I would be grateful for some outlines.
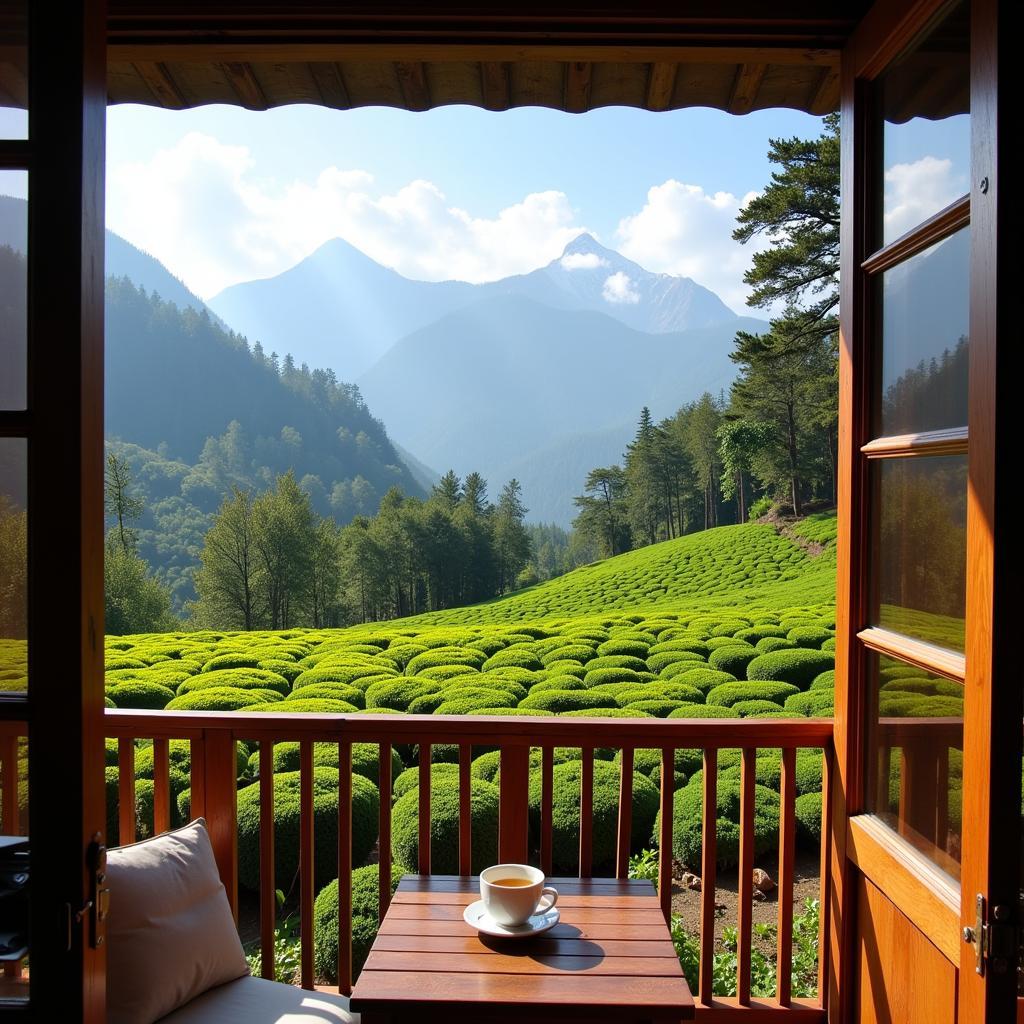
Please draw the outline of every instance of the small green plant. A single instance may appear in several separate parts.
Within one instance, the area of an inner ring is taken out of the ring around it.
[[[298,919],[289,913],[276,924],[274,932],[274,980],[290,984],[295,982],[301,968],[301,948]],[[252,976],[260,977],[261,970],[261,953],[259,941],[250,944],[246,952],[246,957]],[[279,912],[285,900],[284,893],[280,890],[276,890],[276,898]]]
[[[758,499],[751,504],[748,509],[748,520],[753,522],[770,512],[774,504],[771,499],[765,496]]]
[[[659,856],[657,851],[646,848],[629,858],[628,877],[632,879],[644,879],[656,884],[658,880],[659,870]]]

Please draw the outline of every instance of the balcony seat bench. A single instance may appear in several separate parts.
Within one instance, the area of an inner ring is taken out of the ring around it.
[[[255,977],[247,976],[210,989],[161,1019],[159,1024],[358,1024],[360,1015],[349,1012],[347,998],[336,994],[305,990],[294,986]]]

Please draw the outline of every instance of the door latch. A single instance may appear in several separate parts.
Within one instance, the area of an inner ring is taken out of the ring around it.
[[[987,968],[998,974],[1005,973],[1017,960],[1019,931],[1011,922],[1011,912],[1009,907],[1002,905],[992,906],[990,914],[985,897],[981,894],[977,894],[975,926],[965,926],[962,933],[964,942],[972,946],[975,953],[975,972],[983,977]]]
[[[77,922],[88,918],[89,939],[90,947],[96,949],[104,944],[106,923],[109,910],[110,889],[105,886],[107,865],[107,848],[103,845],[101,833],[97,832],[93,837],[86,854],[87,864],[90,874],[90,898],[76,915]]]

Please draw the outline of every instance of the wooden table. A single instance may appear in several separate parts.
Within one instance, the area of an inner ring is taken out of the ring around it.
[[[400,1022],[518,1020],[539,1024],[544,1021],[676,1022],[694,1017],[693,1002],[651,882],[637,880],[552,878],[549,883],[559,890],[560,923],[539,937],[527,940],[492,939],[481,935],[462,920],[464,908],[479,897],[478,877],[405,875],[399,885],[351,997],[351,1008],[361,1013],[363,1024],[396,1024]]]

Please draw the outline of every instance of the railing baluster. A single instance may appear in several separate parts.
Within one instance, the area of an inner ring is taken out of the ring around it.
[[[541,779],[540,852],[541,870],[546,874],[551,874],[553,866],[553,747],[544,745],[541,749]]]
[[[754,821],[756,762],[756,748],[743,748],[741,759],[740,832],[738,894],[737,999],[740,1005],[749,1005],[751,984],[752,904],[752,877],[754,866]]]
[[[828,1010],[828,984],[830,956],[830,926],[831,906],[830,899],[832,845],[831,840],[832,817],[833,749],[830,743],[823,748],[821,838],[818,951],[818,1000],[823,1009]],[[840,827],[845,827],[845,819]]]
[[[700,914],[700,937],[699,1000],[702,1006],[711,1006],[713,1002],[713,972],[715,925],[717,846],[717,749],[704,749],[703,760],[702,848]]]
[[[777,973],[777,999],[780,1005],[789,1007],[791,1000],[793,901],[793,888],[795,845],[795,776],[796,752],[793,747],[782,750],[782,765],[780,788],[779,857],[778,882]]]
[[[529,847],[528,791],[530,747],[523,745],[510,745],[501,748],[501,770],[499,804],[499,857],[502,862],[524,862],[528,859]]]
[[[276,975],[274,934],[276,925],[277,903],[276,899],[275,856],[273,742],[269,740],[261,740],[259,750],[260,850],[260,921],[261,951],[261,977],[274,981]]]
[[[616,878],[628,878],[630,849],[631,845],[633,786],[634,751],[631,747],[622,749],[621,754],[618,821],[617,833]]]
[[[204,731],[205,761],[205,796],[207,827],[221,879],[236,922],[238,918],[237,819],[237,772],[236,743],[232,733],[225,729],[209,729]]]
[[[661,909],[667,923],[671,922],[671,899],[673,852],[672,846],[674,801],[674,748],[667,747],[662,749],[660,797],[659,873],[659,893]]]
[[[313,794],[313,741],[303,740],[300,744],[300,840],[299,844],[300,864],[299,873],[300,895],[300,930],[301,986],[305,989],[314,989],[314,937],[313,920],[315,853],[315,840]]]
[[[472,831],[471,776],[472,746],[468,744],[460,744],[459,750],[459,875],[469,876],[472,872]]]
[[[18,788],[18,739],[14,734],[0,736],[0,809],[0,834],[11,836],[17,835],[19,831]]]
[[[392,751],[391,743],[382,740],[379,745],[379,779],[380,789],[379,818],[379,921],[383,920],[389,906],[391,897],[391,837]]]
[[[121,738],[118,742],[118,760],[119,764],[118,783],[119,812],[118,816],[119,826],[119,845],[127,845],[135,842],[136,838],[134,741],[129,738]]]
[[[430,875],[431,868],[431,745],[421,741],[419,747],[419,768],[418,839],[418,870],[421,875]]]
[[[338,988],[341,995],[350,995],[352,987],[352,762],[352,743],[344,739],[338,746],[339,781],[338,802],[338,904],[339,908],[338,929]]]
[[[579,877],[588,878],[592,875],[593,825],[593,789],[594,767],[594,748],[584,746],[581,750],[582,769],[581,774],[580,807],[579,853]]]
[[[206,765],[207,760],[206,756],[205,733],[190,739],[190,820],[206,816],[206,780],[207,776]]]
[[[154,794],[153,798],[154,814],[154,833],[161,833],[170,830],[171,809],[170,804],[170,783],[169,740],[165,737],[158,737],[153,740],[154,774]]]

